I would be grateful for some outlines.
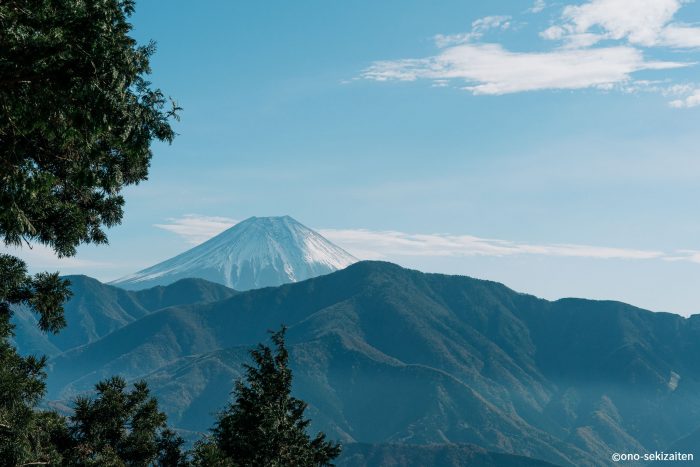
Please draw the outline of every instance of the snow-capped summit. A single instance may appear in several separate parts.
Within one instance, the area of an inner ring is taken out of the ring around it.
[[[250,217],[203,243],[183,253],[163,262],[112,282],[112,285],[134,290],[169,284],[183,278],[200,278],[225,285],[241,291],[299,281],[325,274],[347,267],[358,260],[341,248],[335,245],[316,232],[288,216],[276,217]]]

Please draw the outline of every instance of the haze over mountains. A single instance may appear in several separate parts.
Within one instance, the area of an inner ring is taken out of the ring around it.
[[[184,433],[198,434],[211,427],[214,413],[226,403],[251,346],[266,339],[266,331],[286,323],[294,373],[294,393],[308,402],[314,426],[349,446],[338,465],[501,465],[547,465],[539,459],[558,465],[608,465],[611,452],[645,452],[692,446],[700,433],[700,315],[689,317],[650,312],[617,302],[568,299],[551,302],[515,292],[501,284],[459,276],[421,273],[384,262],[358,262],[337,271],[299,282],[241,292],[197,278],[139,291],[128,291],[82,276],[70,276],[75,295],[67,307],[68,329],[55,338],[33,331],[32,315],[20,309],[15,320],[19,347],[49,354],[48,397],[60,406],[98,381],[113,374],[146,379],[174,425]],[[299,224],[286,217],[269,222],[253,218],[247,227],[227,232],[238,241],[235,248],[220,239],[192,258],[224,257],[226,251],[241,259],[249,237],[255,245],[278,246],[275,255],[251,255],[247,258],[304,258],[305,238],[327,245],[312,235],[286,236]],[[181,265],[201,264],[196,261],[178,260]],[[293,276],[273,276],[290,282]],[[322,251],[337,253],[332,245]]]
[[[86,276],[65,276],[71,283],[71,289],[74,295],[64,306],[65,316],[68,326],[58,334],[46,334],[39,331],[35,315],[26,309],[20,308],[15,313],[15,340],[22,343],[21,349],[23,353],[35,353],[53,356],[69,349],[93,342],[124,326],[141,318],[152,312],[169,306],[221,300],[237,294],[233,289],[200,279],[182,279],[168,286],[157,286],[143,291],[129,291],[103,284],[97,280]]]
[[[664,450],[700,427],[700,318],[650,312],[619,303],[570,299],[551,302],[515,292],[500,284],[463,277],[426,274],[379,262],[360,262],[340,271],[298,283],[243,292],[218,301],[172,306],[150,313],[86,345],[64,352],[50,360],[49,397],[65,401],[110,374],[147,379],[177,428],[198,433],[210,427],[213,413],[225,403],[250,346],[266,338],[266,330],[287,323],[295,376],[295,393],[310,403],[314,426],[345,442],[422,444],[437,443],[471,443],[492,451],[512,453],[542,459],[560,465],[605,465],[611,452]]]
[[[289,216],[276,217],[252,217],[241,222],[203,243],[173,258],[110,283],[126,289],[138,290],[160,285],[168,285],[180,279],[194,277],[208,280],[240,291],[304,280],[341,269],[357,261],[353,256]]]

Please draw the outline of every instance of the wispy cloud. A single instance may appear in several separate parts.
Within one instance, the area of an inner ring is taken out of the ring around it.
[[[689,261],[695,263],[700,263],[700,251],[696,250],[678,250],[675,254],[664,257],[664,260],[671,261]]]
[[[112,263],[102,262],[72,257],[59,258],[53,250],[41,244],[35,244],[30,247],[25,245],[21,247],[7,246],[0,244],[0,253],[12,255],[20,258],[25,261],[32,270],[52,270],[56,269],[65,270],[77,270],[89,268],[110,268],[115,265]]]
[[[595,87],[605,87],[628,82],[632,73],[644,70],[656,70],[683,67],[683,63],[664,61],[647,61],[639,50],[625,46],[577,50],[559,50],[542,53],[519,53],[506,50],[498,44],[464,44],[446,48],[438,55],[427,58],[377,62],[363,72],[363,78],[379,81],[399,80],[414,81],[419,79],[440,80],[460,80],[466,83],[462,88],[476,94],[499,95],[527,91],[554,89],[579,89]]]
[[[413,234],[396,231],[376,231],[361,229],[322,229],[320,233],[357,256],[367,259],[376,259],[401,256],[465,257],[470,256],[493,256],[500,257],[516,255],[534,255],[606,259],[660,259],[666,256],[662,251],[632,249],[571,244],[534,244],[464,235],[436,234]]]
[[[355,256],[362,259],[388,259],[404,257],[458,257],[481,256],[503,257],[518,255],[536,255],[554,257],[589,258],[594,259],[691,261],[700,263],[700,252],[693,250],[680,250],[670,253],[658,250],[645,250],[616,247],[599,246],[565,243],[551,243],[541,244],[480,237],[470,235],[409,233],[398,231],[380,231],[365,229],[317,229],[320,234],[342,247]],[[154,225],[157,227],[175,233],[191,244],[195,245],[203,242],[235,224],[236,220],[227,217],[207,216],[189,214],[182,217],[168,219],[166,223]]]
[[[488,16],[473,22],[470,31],[457,34],[434,36],[438,52],[433,56],[375,61],[361,73],[361,78],[377,81],[406,81],[429,80],[441,87],[449,84],[476,94],[487,95],[499,95],[529,91],[593,89],[630,91],[636,88],[635,73],[651,70],[665,70],[694,66],[693,62],[649,59],[645,49],[661,47],[673,49],[689,49],[700,48],[700,28],[675,21],[674,17],[683,4],[683,0],[638,0],[632,9],[628,0],[592,0],[582,4],[564,6],[560,16],[551,26],[539,33],[541,37],[558,43],[548,50],[513,51],[494,41],[483,41],[485,35],[493,29],[508,30],[514,20],[509,16]],[[672,107],[691,107],[695,99],[687,94],[688,103],[679,99],[672,103]],[[538,12],[545,8],[545,1],[537,1],[527,12]],[[605,47],[600,45],[601,41],[606,41]]]
[[[689,108],[696,107],[700,105],[700,89],[694,89],[684,97],[680,99],[676,99],[671,101],[669,105],[675,108]]]
[[[528,10],[529,13],[538,13],[542,11],[546,8],[546,2],[543,0],[535,0],[532,6]]]
[[[188,214],[178,218],[168,218],[165,223],[158,224],[154,224],[155,227],[172,232],[182,237],[189,243],[193,245],[199,244],[230,227],[239,221],[227,217],[211,216],[203,216],[195,214]]]
[[[461,33],[449,35],[445,35],[439,34],[434,37],[435,44],[441,48],[452,45],[464,43],[481,38],[488,30],[498,29],[505,30],[511,27],[511,16],[488,16],[475,20],[472,24],[471,32],[465,33]]]

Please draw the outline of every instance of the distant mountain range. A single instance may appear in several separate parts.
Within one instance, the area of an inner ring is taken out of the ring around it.
[[[38,329],[36,316],[25,308],[17,309],[15,315],[15,340],[21,343],[22,353],[35,353],[53,356],[69,349],[93,342],[126,325],[139,319],[156,310],[175,305],[184,305],[202,302],[218,301],[235,295],[237,292],[229,288],[200,279],[183,279],[166,287],[160,286],[141,291],[127,291],[120,288],[103,284],[95,279],[85,276],[64,276],[71,282],[72,298],[64,305],[67,327],[56,335],[43,333]]]
[[[608,465],[611,452],[645,452],[689,445],[700,430],[700,316],[685,318],[671,314],[650,312],[617,302],[568,299],[551,302],[515,292],[500,284],[458,276],[421,273],[383,262],[359,262],[339,271],[297,283],[237,293],[200,280],[141,292],[137,297],[85,278],[72,278],[83,283],[70,305],[96,321],[111,323],[99,332],[78,331],[74,349],[67,343],[50,342],[62,351],[50,360],[49,398],[63,402],[107,375],[120,374],[131,379],[146,378],[176,426],[186,433],[203,432],[212,425],[212,414],[225,404],[250,347],[266,338],[266,331],[287,323],[297,396],[309,402],[314,429],[321,429],[348,445],[346,455],[363,462],[343,465],[390,465],[393,458],[447,459],[443,465],[471,454],[466,445],[480,445],[484,462],[497,452],[518,455],[562,465]],[[170,297],[181,292],[178,300],[147,300],[143,297]],[[141,306],[126,307],[130,297]],[[502,463],[474,465],[519,465]]]
[[[568,299],[552,302],[517,293],[500,284],[458,276],[421,273],[383,262],[361,262],[288,216],[249,219],[181,255],[109,285],[84,276],[70,276],[74,296],[66,306],[67,328],[56,337],[38,332],[34,315],[21,307],[15,313],[16,342],[22,352],[49,355],[48,395],[54,407],[64,407],[73,396],[91,389],[96,381],[118,373],[128,379],[146,379],[175,426],[192,439],[211,427],[214,413],[224,406],[252,346],[267,338],[267,330],[287,324],[295,394],[308,402],[314,429],[322,430],[347,445],[339,466],[546,466],[610,465],[610,454],[676,450],[700,453],[700,314],[689,318],[647,311],[617,302]]]
[[[202,278],[240,291],[295,282],[339,270],[357,261],[353,256],[289,216],[276,217],[252,217],[243,221],[205,242],[173,258],[110,283],[126,289],[138,290],[160,285],[167,285],[184,278]]]

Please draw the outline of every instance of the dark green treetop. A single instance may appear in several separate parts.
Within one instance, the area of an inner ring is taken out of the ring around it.
[[[36,460],[40,458],[46,461],[56,459],[56,453],[46,433],[59,422],[50,413],[38,413],[33,410],[45,392],[45,374],[43,370],[46,361],[45,357],[21,356],[10,342],[12,336],[11,311],[10,306],[29,306],[39,313],[39,326],[42,330],[55,332],[64,325],[62,302],[70,294],[67,281],[59,278],[57,274],[40,273],[32,277],[27,273],[25,264],[20,260],[9,255],[0,255],[0,458],[12,465],[18,465],[28,460]]]
[[[159,466],[176,467],[185,463],[185,457],[180,453],[183,440],[167,427],[165,414],[159,410],[157,400],[151,395],[145,382],[136,382],[131,391],[126,391],[127,385],[121,377],[113,377],[96,385],[96,397],[78,397],[75,402],[73,415],[69,418],[69,437],[66,445],[62,446],[64,463],[79,466]]]
[[[223,465],[250,466],[328,466],[340,453],[340,445],[326,440],[325,434],[319,433],[312,438],[308,433],[310,421],[303,416],[308,404],[291,396],[292,382],[292,373],[288,365],[289,356],[284,339],[286,328],[270,334],[275,349],[261,343],[250,352],[253,361],[253,365],[245,365],[245,378],[236,382],[234,389],[235,400],[219,416],[213,431],[213,439],[217,448],[232,463]],[[207,454],[217,457],[210,450]]]
[[[151,156],[150,144],[155,140],[171,142],[175,134],[169,123],[179,109],[146,79],[150,71],[149,59],[155,49],[153,43],[141,47],[130,35],[131,29],[128,19],[135,9],[133,0],[2,0],[0,4],[0,240],[9,245],[38,243],[48,246],[60,256],[72,256],[81,243],[106,243],[107,238],[103,228],[115,225],[122,220],[124,200],[120,193],[123,187],[146,180]],[[20,356],[12,344],[11,306],[26,306],[38,313],[40,329],[55,333],[65,325],[62,304],[69,296],[68,283],[54,274],[28,275],[24,262],[9,255],[0,255],[0,459],[11,465],[56,461],[56,451],[46,442],[61,419],[54,414],[34,410],[44,391],[44,358]]]
[[[7,0],[0,3],[0,235],[7,244],[21,245],[24,240],[50,245],[59,255],[72,255],[80,243],[105,243],[107,239],[102,227],[110,227],[120,222],[123,212],[122,187],[146,180],[151,156],[150,146],[153,140],[172,141],[175,134],[169,123],[179,109],[146,79],[150,71],[149,59],[156,48],[153,43],[141,47],[130,35],[131,26],[127,20],[135,8],[132,0]]]

